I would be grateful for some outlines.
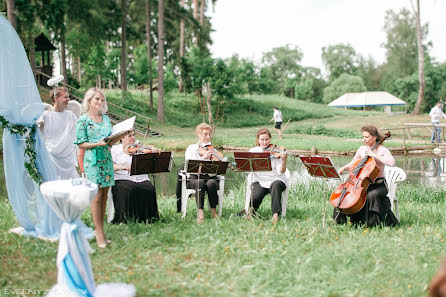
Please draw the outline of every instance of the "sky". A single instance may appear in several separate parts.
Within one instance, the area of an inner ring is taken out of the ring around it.
[[[206,13],[211,17],[212,28],[216,31],[211,34],[212,40],[211,51],[214,58],[226,58],[236,54],[243,58],[247,58],[259,63],[263,53],[287,44],[297,45],[303,52],[302,65],[323,68],[321,57],[322,47],[342,43],[348,43],[354,48],[356,52],[366,57],[371,56],[379,63],[383,63],[385,59],[385,50],[382,46],[386,39],[385,33],[383,29],[385,12],[390,9],[398,12],[403,6],[412,11],[410,0],[217,0],[214,8],[210,7]],[[446,62],[446,0],[420,0],[421,22],[429,24],[429,32],[427,40],[432,42],[433,46],[429,52],[438,62]]]

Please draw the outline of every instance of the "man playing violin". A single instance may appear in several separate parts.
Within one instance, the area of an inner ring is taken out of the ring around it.
[[[189,179],[186,184],[187,188],[194,189],[200,188],[197,204],[198,208],[197,213],[197,223],[204,223],[204,196],[207,191],[208,195],[211,214],[214,219],[218,217],[216,210],[216,207],[218,203],[218,196],[217,192],[218,188],[218,181],[216,176],[212,176],[205,174],[201,174],[198,179],[198,175],[190,175]],[[185,160],[211,160],[215,158],[221,160],[223,155],[211,147],[211,139],[212,129],[207,123],[201,123],[196,127],[195,131],[198,138],[198,142],[187,147],[185,154]]]
[[[353,166],[358,160],[368,156],[372,158],[376,161],[376,166],[381,170],[375,181],[368,186],[367,191],[366,203],[360,211],[350,215],[350,222],[353,224],[364,224],[370,227],[383,224],[389,226],[397,225],[398,221],[391,210],[391,204],[387,195],[388,191],[385,184],[384,173],[384,169],[385,165],[390,166],[395,166],[395,160],[387,148],[380,144],[383,137],[375,126],[369,126],[361,127],[364,144],[357,151],[352,161],[338,170],[340,175],[345,171],[353,171]],[[346,223],[347,219],[346,215],[340,212],[335,207],[333,217],[338,224]]]
[[[287,178],[285,174],[287,167],[287,152],[282,148],[275,147],[273,150],[271,140],[271,134],[269,130],[264,127],[257,132],[256,142],[256,146],[248,150],[251,152],[261,152],[270,151],[272,156],[271,163],[272,171],[266,171],[253,172],[252,196],[252,200],[254,211],[257,211],[266,195],[271,194],[271,200],[272,218],[273,224],[276,224],[279,219],[279,215],[282,210],[281,202],[282,194],[285,191],[287,182]]]

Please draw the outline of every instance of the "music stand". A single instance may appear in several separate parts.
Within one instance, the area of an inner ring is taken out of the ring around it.
[[[194,160],[190,159],[185,161],[184,169],[185,173],[197,175],[196,200],[197,208],[199,204],[199,194],[200,190],[199,186],[200,182],[200,174],[206,174],[221,175],[225,174],[228,166],[229,162],[225,161],[200,160]]]
[[[300,159],[306,168],[309,174],[314,177],[325,178],[333,178],[342,180],[330,157],[315,156],[311,157],[299,156]],[[326,203],[326,199],[324,199],[323,222],[323,227],[325,227]]]
[[[130,175],[151,174],[153,179],[154,187],[156,187],[155,180],[155,173],[170,172],[172,167],[173,157],[173,152],[155,152],[153,153],[148,153],[134,154],[132,157]]]
[[[271,166],[270,152],[234,152],[234,157],[236,165],[236,171],[243,172],[269,171],[273,170]],[[253,210],[253,183],[251,182],[250,208],[247,215],[252,214]]]

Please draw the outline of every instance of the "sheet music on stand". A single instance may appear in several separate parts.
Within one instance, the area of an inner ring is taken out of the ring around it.
[[[251,173],[261,171],[270,171],[272,170],[270,154],[269,152],[234,152],[234,157],[236,165],[236,171],[240,172],[244,172]],[[251,190],[250,203],[250,207],[247,214],[248,216],[252,215],[253,207],[253,184],[251,181]]]
[[[224,161],[199,160],[198,160],[186,160],[184,169],[186,173],[201,174],[206,174],[221,175],[225,174],[229,163],[230,162]]]
[[[234,157],[236,164],[236,170],[239,171],[251,172],[258,171],[272,171],[271,163],[270,154],[269,152],[234,152]]]
[[[134,154],[132,157],[132,161],[131,166],[130,175],[149,174],[159,173],[164,172],[170,172],[172,167],[173,159],[173,152],[153,152],[155,153]]]
[[[299,156],[304,165],[311,176],[316,177],[329,179],[331,178],[340,179],[341,181],[341,177],[339,174],[330,157],[314,156],[311,157]],[[327,199],[324,199],[323,222],[323,227],[325,227],[325,223],[326,207]]]

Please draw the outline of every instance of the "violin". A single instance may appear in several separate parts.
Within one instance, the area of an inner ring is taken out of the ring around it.
[[[373,183],[380,174],[380,170],[376,165],[375,159],[369,156],[365,156],[365,157],[356,161],[352,165],[347,180],[339,185],[333,192],[330,197],[330,203],[341,212],[345,214],[350,215],[358,212],[362,209],[366,202],[367,190],[368,186]],[[383,138],[372,146],[371,151],[375,150],[380,145],[391,136],[391,133],[388,131]]]
[[[217,149],[211,145],[210,144],[199,148],[198,152],[201,157],[209,151],[211,151],[211,153],[210,160],[215,161],[224,161],[223,158],[223,154],[217,151]],[[229,163],[228,162],[228,167],[232,170],[234,170],[233,166]]]
[[[156,152],[160,153],[161,151],[160,149],[156,148],[152,145],[145,146],[145,145],[139,143],[137,144],[128,145],[126,148],[128,152],[130,155],[139,154],[156,153]]]
[[[293,157],[296,157],[297,155],[295,153],[289,152],[284,149],[284,147],[280,147],[276,145],[270,144],[265,148],[264,149],[263,148],[264,152],[269,152],[273,158],[281,158],[281,155],[284,153]]]

